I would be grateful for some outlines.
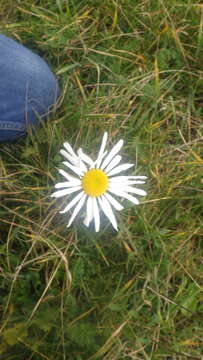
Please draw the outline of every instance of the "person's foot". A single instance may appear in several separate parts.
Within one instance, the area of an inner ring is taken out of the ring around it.
[[[37,125],[39,117],[46,117],[59,95],[59,89],[57,81],[55,77],[46,63],[41,57],[35,54],[20,44],[9,38],[0,34],[0,142],[13,141],[25,135],[30,127]]]

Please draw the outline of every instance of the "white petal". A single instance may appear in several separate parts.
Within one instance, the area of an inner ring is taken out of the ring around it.
[[[124,180],[133,180],[133,181],[138,179],[139,180],[144,180],[148,177],[144,176],[131,176],[125,175],[127,176],[116,176],[112,177],[112,180],[116,180],[114,181],[119,180],[117,181]]]
[[[83,152],[81,148],[77,151],[77,152],[80,158],[86,163],[91,166],[93,165],[93,160],[87,155]]]
[[[102,164],[101,165],[101,169],[104,169],[109,163],[112,159],[120,150],[123,145],[123,140],[121,140],[123,139],[119,140],[109,153]]]
[[[80,180],[68,174],[65,170],[61,169],[59,169],[59,173],[63,176],[69,181]]]
[[[70,210],[80,199],[84,193],[83,191],[81,192],[71,201],[70,202],[63,210],[59,211],[59,213],[63,214]]]
[[[51,194],[51,198],[52,197],[58,198],[63,196],[68,195],[77,191],[81,190],[82,187],[80,186],[74,186],[76,187],[60,190],[55,192]]]
[[[87,200],[86,213],[87,213],[86,217],[84,221],[84,224],[88,227],[94,216],[93,211],[93,198],[89,196]]]
[[[88,170],[86,165],[85,164],[81,159],[80,157],[79,159],[78,166],[83,172],[87,172],[87,170]]]
[[[107,190],[114,194],[118,196],[126,199],[130,201],[136,205],[140,204],[139,203],[138,199],[137,199],[131,195],[120,190],[112,188],[110,188]]]
[[[67,226],[68,227],[70,226],[78,213],[82,207],[84,203],[87,196],[86,194],[83,194],[82,198],[79,201],[77,205],[74,210],[72,215]]]
[[[69,155],[66,151],[62,150],[64,149],[60,150],[60,152],[61,154],[69,160],[71,164],[77,167],[83,171],[87,171],[87,169],[86,165],[82,162],[81,158],[76,155],[69,143],[64,143],[65,148],[69,151]]]
[[[132,193],[143,196],[146,196],[147,195],[146,191],[145,191],[141,189],[135,188],[131,186],[124,186],[122,189],[122,191]]]
[[[132,181],[129,181],[126,183],[130,185],[135,184],[145,184],[145,181],[137,180],[133,181],[132,179]]]
[[[109,176],[111,176],[126,170],[133,166],[134,166],[134,164],[130,164],[126,163],[124,164],[122,164],[118,166],[113,169],[108,173],[106,174]]]
[[[81,171],[83,170],[73,165],[66,161],[64,161],[63,164],[65,165],[78,175],[81,176],[84,174],[84,171]]]
[[[105,156],[106,156],[107,152],[106,150],[105,153],[104,151],[100,158],[98,157],[94,163],[93,165],[95,165],[93,166],[99,168],[102,161]]]
[[[102,196],[100,197],[98,197],[99,205],[100,205],[102,210],[107,217],[110,221],[115,230],[117,230],[117,224],[116,219],[111,207],[110,203]]]
[[[143,184],[146,182],[143,180],[137,180],[137,177],[135,176],[136,177],[132,176],[114,176],[109,178],[109,183],[112,184],[122,184],[120,185],[127,184],[127,185],[134,184]],[[138,177],[138,178],[142,178],[140,177]]]
[[[103,156],[106,145],[108,137],[108,133],[106,131],[103,136],[101,145],[98,155],[96,162],[97,166],[99,167],[101,163],[101,161],[103,158]]]
[[[112,190],[119,191],[123,191],[124,186],[126,186],[126,184],[123,185],[122,183],[116,183],[110,184],[110,182],[107,190],[110,190],[108,191]]]
[[[55,186],[55,188],[64,188],[73,187],[81,185],[81,181],[77,179],[76,181],[74,180],[75,181],[63,182],[57,183]]]
[[[60,154],[64,156],[71,164],[77,166],[78,164],[78,158],[73,156],[69,154],[68,153],[68,152],[62,149],[60,150]]]
[[[112,179],[112,182],[110,178],[109,181],[109,185],[112,186],[116,186],[121,188],[122,187],[131,185],[140,184],[145,184],[145,182],[143,181],[129,181],[131,180],[127,181],[123,180],[119,182],[120,181],[113,181]]]
[[[95,231],[98,232],[100,227],[100,218],[98,206],[97,201],[95,197],[93,197],[93,211],[94,217],[95,227]]]
[[[109,194],[107,192],[103,195],[109,202],[110,204],[111,202],[111,206],[112,204],[114,208],[119,211],[123,209],[123,206],[114,198]]]
[[[77,157],[77,156],[70,144],[67,142],[66,141],[63,145],[65,148],[69,153],[70,154],[74,157],[78,158]]]
[[[122,157],[120,155],[116,155],[118,156],[115,156],[105,169],[106,174],[107,173],[116,166],[117,166],[120,161],[121,161]]]

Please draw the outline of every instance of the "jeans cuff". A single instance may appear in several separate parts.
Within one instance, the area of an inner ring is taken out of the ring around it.
[[[0,121],[0,130],[9,130],[7,131],[11,130],[14,131],[12,130],[19,131],[25,131],[26,129],[25,124],[21,122],[4,121]]]

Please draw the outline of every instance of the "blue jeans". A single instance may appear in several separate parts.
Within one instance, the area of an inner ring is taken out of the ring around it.
[[[30,127],[36,126],[39,121],[39,115],[41,118],[45,117],[53,106],[59,94],[59,90],[57,80],[44,60],[39,56],[35,54],[20,44],[9,38],[0,34],[0,142],[13,141],[25,135]]]

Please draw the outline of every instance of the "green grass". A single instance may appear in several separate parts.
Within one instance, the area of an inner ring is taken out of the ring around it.
[[[17,40],[44,57],[59,78],[62,93],[59,105],[45,125],[17,144],[5,144],[0,147],[1,194],[0,215],[0,304],[1,318],[0,359],[5,360],[136,360],[202,360],[203,352],[202,258],[203,214],[202,142],[203,138],[202,107],[202,84],[203,6],[192,0],[114,0],[69,0],[25,0],[17,1],[1,0],[0,19],[0,31]],[[106,221],[99,235],[85,228],[79,219],[71,229],[66,228],[67,216],[58,215],[58,204],[50,199],[55,183],[59,178],[57,170],[61,161],[59,150],[65,140],[77,147],[81,146],[94,157],[105,129],[110,133],[109,147],[122,137],[125,141],[123,157],[137,164],[136,173],[149,176],[146,187],[148,195],[138,208],[126,203],[126,209],[118,215],[119,231],[115,233]]]

